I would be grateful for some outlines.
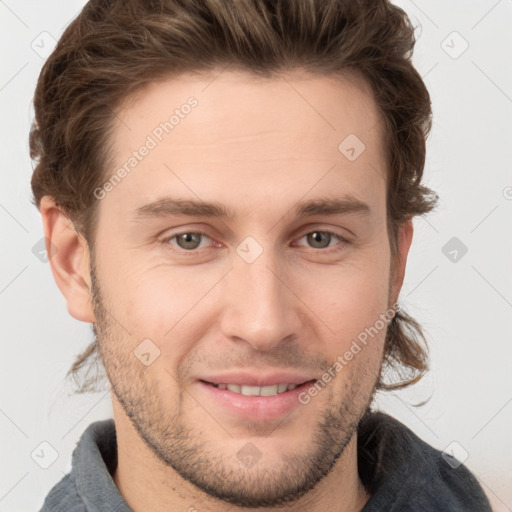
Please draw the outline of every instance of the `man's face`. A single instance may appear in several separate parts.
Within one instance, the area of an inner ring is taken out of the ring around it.
[[[160,462],[209,494],[240,505],[258,506],[289,502],[308,491],[326,476],[351,439],[372,397],[380,370],[386,329],[380,329],[343,367],[316,395],[299,401],[297,389],[273,396],[257,398],[214,387],[206,382],[252,384],[251,377],[275,384],[279,373],[289,373],[281,382],[319,380],[343,356],[360,333],[373,325],[391,307],[390,250],[386,227],[384,154],[377,111],[362,82],[298,75],[286,79],[258,80],[246,74],[226,72],[201,78],[187,75],[148,87],[120,113],[115,132],[115,150],[118,166],[107,173],[109,179],[142,145],[154,146],[99,202],[99,220],[94,253],[95,322],[101,355],[112,387],[117,418],[128,418]],[[216,203],[233,213],[232,219],[172,212],[170,208],[145,206],[168,198]],[[296,215],[297,204],[311,201],[342,200],[349,197],[367,204],[370,210]],[[198,104],[180,110],[179,120],[168,134],[156,128],[191,98]]]

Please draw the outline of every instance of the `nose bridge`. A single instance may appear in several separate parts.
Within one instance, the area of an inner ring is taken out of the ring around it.
[[[244,340],[258,350],[268,350],[282,342],[284,338],[297,335],[299,331],[299,318],[295,309],[296,304],[294,296],[282,281],[286,282],[279,265],[278,257],[272,249],[256,245],[255,240],[246,240],[237,247],[237,253],[234,258],[233,269],[228,276],[229,281],[228,290],[229,296],[226,301],[223,315],[222,328],[224,335],[231,339],[236,338]]]

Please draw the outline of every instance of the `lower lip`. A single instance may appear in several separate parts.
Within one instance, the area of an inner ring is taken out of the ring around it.
[[[272,396],[247,396],[227,390],[220,389],[204,381],[199,381],[200,388],[212,398],[222,407],[239,417],[249,420],[266,421],[278,419],[288,413],[301,404],[298,398],[299,394],[309,388],[316,381],[312,380],[305,383],[291,390]]]

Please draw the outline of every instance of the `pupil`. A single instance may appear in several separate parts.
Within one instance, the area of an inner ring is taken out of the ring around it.
[[[184,242],[185,246],[182,246],[182,248],[187,249],[196,249],[199,244],[199,238],[201,235],[193,233],[186,233],[181,235],[178,239],[180,242]],[[192,243],[192,246],[188,245]]]
[[[318,232],[313,232],[309,235],[310,237],[310,241],[314,242],[313,243],[313,246],[318,247],[314,244],[318,244],[316,243],[319,242],[321,247],[324,247],[328,246],[330,239],[330,235],[326,233]],[[323,246],[321,245],[321,241],[322,237],[326,237],[327,245],[324,244]]]

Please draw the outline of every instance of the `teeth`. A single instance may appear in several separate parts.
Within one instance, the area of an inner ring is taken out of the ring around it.
[[[256,387],[253,388],[257,390],[257,394],[261,396],[272,396],[278,394],[279,390],[279,389],[278,385],[273,385],[271,386],[265,386],[260,388]],[[286,391],[286,386],[285,389]]]
[[[260,392],[263,388],[257,387],[259,386],[253,386],[244,385],[240,386],[240,393],[247,396],[259,396]],[[274,393],[277,394],[277,388]],[[267,389],[269,388],[268,386]]]
[[[246,396],[273,396],[277,394],[282,393],[288,390],[292,390],[298,386],[295,384],[283,384],[259,387],[259,386],[240,385],[232,384],[219,384],[215,386],[221,389],[226,389],[235,393],[242,394]]]

